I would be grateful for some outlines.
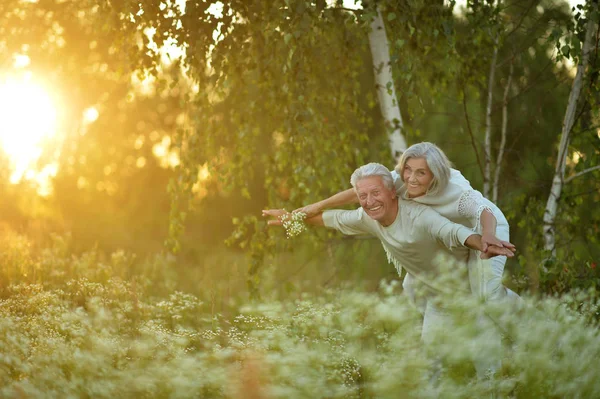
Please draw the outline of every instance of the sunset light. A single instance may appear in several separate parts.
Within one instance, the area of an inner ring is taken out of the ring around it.
[[[16,183],[28,175],[29,170],[41,156],[44,142],[55,135],[57,115],[56,108],[47,92],[40,86],[28,79],[7,79],[0,82],[0,143],[3,151],[8,157],[12,166],[11,182]]]

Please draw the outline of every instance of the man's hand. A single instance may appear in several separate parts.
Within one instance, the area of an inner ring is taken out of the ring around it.
[[[268,226],[281,226],[283,225],[282,216],[290,213],[283,209],[268,209],[262,211],[262,216],[265,217],[270,217],[272,218],[267,221]]]
[[[505,241],[501,241],[504,246],[502,247],[494,245],[487,246],[487,252],[481,252],[480,259],[488,259],[492,258],[496,256],[500,256],[513,257],[516,250],[515,246],[510,243]],[[505,245],[509,244],[510,246]]]

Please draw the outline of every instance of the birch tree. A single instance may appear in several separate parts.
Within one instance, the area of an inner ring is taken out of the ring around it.
[[[494,176],[493,148],[492,143],[495,82],[498,66],[498,56],[504,37],[504,24],[500,17],[502,1],[498,0],[485,3],[474,1],[468,1],[467,4],[469,11],[469,20],[473,27],[478,31],[477,36],[477,42],[482,49],[489,54],[487,43],[492,47],[491,56],[489,63],[487,75],[487,89],[485,95],[486,102],[485,106],[483,127],[484,132],[483,143],[483,166],[480,166],[482,170],[483,186],[482,194],[487,198],[491,198],[493,188]],[[478,149],[478,145],[472,131],[469,126],[472,144],[477,157],[479,160]],[[465,111],[465,117],[468,118],[466,107],[466,103],[464,103]]]
[[[598,8],[598,3],[594,2],[590,10],[588,10],[588,18],[585,31],[585,38],[582,49],[580,59],[578,64],[575,78],[573,82],[565,115],[563,122],[554,174],[550,191],[544,212],[543,221],[544,249],[550,252],[553,258],[556,256],[555,223],[557,216],[559,202],[565,180],[565,172],[566,162],[569,150],[569,144],[576,113],[578,101],[581,93],[586,69],[596,30],[596,22],[592,15]]]
[[[494,46],[488,79],[488,85],[487,102],[485,124],[484,153],[485,154],[484,161],[484,179],[483,194],[486,198],[490,198],[491,177],[492,169],[492,142],[491,138],[492,132],[492,113],[494,78],[495,78],[496,66],[498,51],[498,36],[496,36],[494,40]]]
[[[403,132],[403,122],[396,94],[395,86],[390,63],[390,48],[381,11],[379,6],[375,6],[375,15],[370,25],[370,30],[368,35],[370,48],[373,61],[377,94],[382,115],[389,139],[390,150],[393,158],[395,161],[407,147]]]

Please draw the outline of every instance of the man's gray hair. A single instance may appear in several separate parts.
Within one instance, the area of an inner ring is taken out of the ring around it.
[[[356,191],[356,184],[359,180],[370,177],[375,176],[381,177],[384,184],[387,188],[395,191],[394,185],[394,181],[391,173],[388,168],[381,164],[377,163],[369,163],[358,168],[354,171],[351,177],[350,182],[352,186]]]
[[[403,172],[406,162],[411,158],[424,158],[433,175],[433,179],[427,191],[428,195],[435,195],[444,190],[447,186],[450,178],[451,170],[451,163],[443,151],[433,143],[427,142],[421,142],[411,146],[403,152],[395,169],[402,180],[403,178]]]

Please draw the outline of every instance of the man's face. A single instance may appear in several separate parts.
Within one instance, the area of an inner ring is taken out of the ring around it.
[[[386,187],[380,176],[372,176],[361,179],[356,182],[356,190],[361,206],[370,217],[385,226],[391,225],[394,221],[397,215],[398,205],[395,191]]]

